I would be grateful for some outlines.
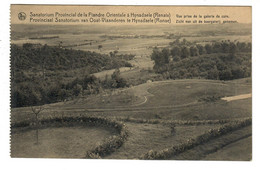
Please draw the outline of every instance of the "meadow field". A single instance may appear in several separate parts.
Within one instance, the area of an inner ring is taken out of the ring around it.
[[[152,27],[148,26],[103,26],[101,27],[97,25],[81,26],[73,27],[75,26],[68,26],[54,25],[50,26],[38,25],[12,25],[12,34],[11,43],[17,44],[32,43],[36,44],[38,43],[58,46],[60,44],[65,48],[69,48],[88,51],[92,51],[104,53],[108,53],[115,50],[119,50],[119,53],[127,54],[131,53],[137,56],[143,56],[150,55],[153,47],[165,47],[172,41],[178,38],[183,39],[187,39],[188,41],[201,43],[218,41],[219,40],[243,41],[247,42],[251,42],[251,26],[247,24],[231,25],[202,25],[199,27],[191,25],[179,26],[157,25]],[[98,45],[102,45],[102,49],[98,49]],[[26,29],[26,33],[22,31]]]
[[[251,43],[251,26],[246,24],[216,25],[203,25],[199,28],[192,26],[174,26],[160,25],[152,27],[144,26],[133,27],[119,26],[111,26],[101,27],[97,25],[92,25],[88,27],[80,26],[73,28],[69,26],[57,26],[17,25],[12,25],[11,43],[21,48],[25,43],[44,44],[54,48],[53,53],[57,53],[58,49],[71,52],[72,55],[78,50],[96,52],[91,54],[101,54],[106,57],[117,57],[121,60],[120,55],[133,55],[135,56],[127,61],[132,67],[123,66],[107,69],[87,74],[88,70],[84,66],[67,69],[58,69],[54,68],[43,70],[39,67],[31,68],[22,70],[24,79],[20,78],[14,81],[20,83],[21,89],[36,88],[28,82],[37,79],[46,83],[40,91],[41,93],[55,82],[69,94],[79,91],[76,95],[49,102],[11,108],[11,157],[50,158],[60,158],[149,159],[187,160],[237,160],[248,161],[252,159],[252,76],[244,73],[243,78],[231,78],[226,80],[205,78],[202,74],[191,77],[185,75],[179,78],[173,78],[154,70],[155,62],[152,57],[156,46],[159,49],[171,48],[169,44],[177,40],[182,42],[187,40],[193,45],[201,45],[223,41]],[[106,86],[110,80],[126,80],[125,86]],[[210,58],[226,54],[206,54],[195,56],[191,59]],[[237,56],[247,56],[250,52],[239,52]],[[54,96],[61,94],[57,89],[57,93],[52,92],[46,94]],[[33,91],[40,101],[44,101],[37,92]],[[84,87],[82,81],[93,82]],[[248,72],[248,68],[242,67],[241,70]],[[241,57],[236,60],[247,60]],[[231,100],[224,100],[229,96]],[[68,88],[73,85],[72,91]],[[44,79],[41,78],[44,71]],[[39,114],[35,114],[38,110]]]

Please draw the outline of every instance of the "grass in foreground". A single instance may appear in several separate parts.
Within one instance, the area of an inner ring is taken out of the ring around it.
[[[175,160],[209,160],[229,160],[238,161],[240,160],[247,161],[252,159],[252,141],[250,140],[252,133],[252,126],[248,126],[241,129],[235,131],[231,133],[226,134],[219,137],[204,144],[195,147],[180,154],[176,156],[171,157],[170,159]]]
[[[36,139],[35,138],[35,130],[31,130],[23,132],[17,133],[12,134],[11,141],[11,157],[36,158],[84,158],[87,150],[89,150],[95,147],[97,143],[100,143],[111,135],[115,135],[115,133],[105,128],[97,127],[86,127],[80,126],[82,127],[67,127],[47,128],[39,130],[39,143],[35,144]]]
[[[171,127],[160,124],[149,124],[125,123],[129,131],[129,136],[127,141],[116,151],[110,155],[109,155],[104,158],[109,159],[138,159],[140,155],[152,149],[158,150],[163,149],[166,147],[169,147],[175,144],[180,144],[188,139],[202,134],[210,128],[217,127],[220,125],[214,125],[186,126],[176,126],[174,135],[171,132]]]

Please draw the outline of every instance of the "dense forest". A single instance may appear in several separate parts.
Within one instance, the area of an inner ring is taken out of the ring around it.
[[[32,44],[26,43],[22,47],[15,45],[11,44],[11,64],[12,70],[20,70],[25,71],[29,70],[34,71],[40,71],[44,72],[46,70],[69,70],[78,68],[87,67],[89,73],[93,73],[115,68],[120,67],[131,67],[130,63],[127,62],[127,60],[131,60],[135,55],[118,55],[116,51],[110,53],[110,55],[102,54],[88,51],[84,51],[68,49],[61,48],[61,47],[36,44]]]
[[[170,47],[164,48],[162,49],[154,48],[153,52],[151,57],[155,64],[154,67],[154,72],[162,74],[165,79],[172,79],[195,78],[200,78],[220,80],[229,80],[247,77],[251,77],[251,43],[239,42],[234,42],[226,41],[210,43],[204,45],[200,44],[195,44],[188,41],[184,39],[181,41],[178,39],[170,43]]]
[[[120,77],[120,73],[119,69],[116,69],[113,75],[102,81],[95,77],[92,73],[122,67],[131,67],[131,64],[126,61],[133,59],[134,55],[119,55],[117,51],[110,52],[109,55],[86,51],[82,51],[44,45],[28,44],[24,44],[23,46],[11,45],[11,90],[11,107],[21,107],[25,106],[38,105],[66,100],[80,95],[98,93],[105,88],[116,88],[128,86],[127,81]],[[85,71],[81,75],[78,75],[73,71],[81,68]],[[67,75],[71,72],[72,76]]]

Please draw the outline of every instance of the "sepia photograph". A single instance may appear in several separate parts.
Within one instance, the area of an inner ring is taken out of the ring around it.
[[[10,119],[10,157],[15,158],[58,158],[81,159],[173,160],[249,161],[252,161],[252,6],[125,6],[55,5],[21,5],[13,4],[10,8],[10,82],[11,86]]]

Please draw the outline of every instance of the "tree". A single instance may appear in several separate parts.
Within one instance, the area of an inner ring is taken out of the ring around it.
[[[114,52],[111,51],[110,53],[109,51],[110,57],[114,57],[115,56]]]
[[[170,124],[171,132],[172,135],[175,135],[176,132],[175,127],[176,127],[175,124],[171,123],[173,124]]]
[[[181,58],[186,58],[190,56],[190,51],[188,47],[187,46],[183,46],[181,50]]]
[[[80,84],[76,84],[73,89],[73,94],[74,96],[78,96],[83,90],[82,86]]]
[[[230,69],[226,69],[222,71],[221,71],[219,75],[219,79],[222,80],[231,80],[233,76],[232,77],[232,73]]]
[[[206,44],[205,47],[205,49],[207,54],[211,54],[212,52],[212,46],[210,44]]]
[[[39,117],[38,117],[40,112],[43,110],[44,110],[44,108],[40,106],[39,108],[31,107],[31,109],[34,115],[35,115],[36,129],[36,144],[38,144],[38,136],[39,122]]]
[[[219,78],[219,72],[216,66],[213,67],[213,68],[208,71],[207,78],[208,79],[218,80]]]
[[[153,49],[153,52],[151,56],[151,59],[154,60],[154,68],[156,71],[160,70],[158,69],[164,65],[164,63],[161,57],[159,49],[156,47]]]
[[[199,45],[196,45],[199,53],[201,55],[205,53],[205,49],[201,44],[197,44]]]
[[[116,79],[119,78],[120,74],[120,69],[118,68],[117,67],[111,76],[112,79]]]
[[[33,48],[33,44],[29,43],[25,43],[24,45],[23,43],[23,49],[27,50],[31,50]]]
[[[111,86],[111,80],[110,82],[109,78],[107,74],[105,76],[105,80],[103,82],[103,86],[106,88],[110,88]]]
[[[245,71],[240,67],[236,67],[231,70],[233,78],[233,79],[237,79],[245,77]]]
[[[174,43],[177,45],[181,44],[180,43],[180,38],[177,38]]]
[[[243,42],[242,43],[238,41],[236,44],[237,47],[240,52],[246,52],[246,44],[247,43]]]
[[[154,60],[154,69],[156,72],[160,72],[161,73],[165,71],[166,70],[167,70],[168,65],[170,61],[170,52],[168,48],[165,48],[161,51],[158,50],[158,48],[154,48],[153,51],[152,56],[151,54],[151,59]]]
[[[182,55],[181,54],[181,50],[180,47],[176,46],[174,46],[171,50],[170,52],[173,57],[178,56]]]
[[[193,46],[191,47],[190,48],[190,55],[193,56],[198,56],[199,55],[199,51],[198,51],[197,47]]]
[[[187,45],[188,43],[188,41],[184,38],[183,37],[182,44],[183,45]]]
[[[230,49],[229,43],[225,42],[224,42],[220,45],[222,45],[222,52],[225,53],[229,53]]]
[[[83,89],[87,90],[85,89],[87,89],[89,84],[98,84],[98,80],[96,76],[88,74],[86,75],[85,75],[84,79],[83,79],[81,84],[82,84]]]
[[[230,52],[232,56],[233,55],[238,51],[236,44],[232,42],[230,42],[229,47],[230,45],[229,50],[229,54]]]
[[[173,61],[177,62],[180,61],[180,57],[178,56],[174,56],[173,59]]]
[[[217,42],[215,43],[214,43],[212,48],[212,52],[217,53],[221,53],[222,51],[222,47],[221,43]]]
[[[118,50],[114,50],[114,53],[115,55],[118,54]]]
[[[248,42],[246,48],[246,52],[251,52],[252,50],[252,43],[250,42]]]
[[[120,71],[118,67],[116,70],[115,68],[115,70],[111,76],[111,82],[112,82],[111,84],[112,88],[118,88],[127,86],[127,82],[124,78],[120,77]]]
[[[100,50],[104,47],[102,45],[98,45],[98,50],[102,51]]]
[[[170,54],[169,50],[170,49],[164,48],[161,53],[162,61],[163,59],[163,64],[168,64],[169,62],[169,58]]]

